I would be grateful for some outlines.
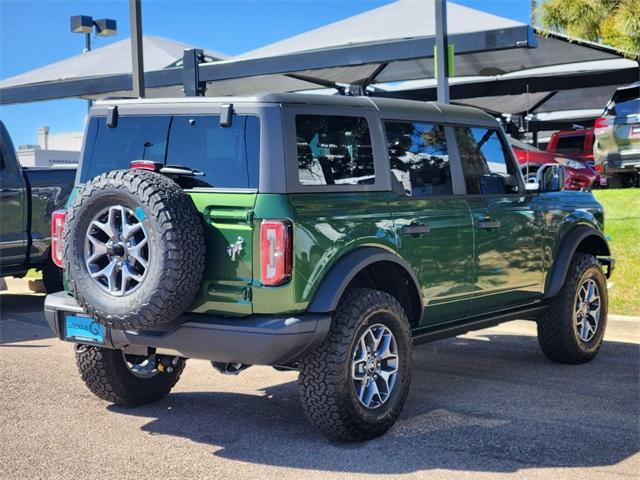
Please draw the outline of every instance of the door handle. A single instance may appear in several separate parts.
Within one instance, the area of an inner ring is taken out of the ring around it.
[[[400,232],[404,235],[416,235],[428,233],[430,232],[430,228],[427,225],[419,223],[415,223],[403,226]]]
[[[477,225],[478,228],[487,229],[491,229],[498,228],[501,226],[501,222],[499,220],[495,220],[488,218],[486,218],[482,220],[478,220]]]

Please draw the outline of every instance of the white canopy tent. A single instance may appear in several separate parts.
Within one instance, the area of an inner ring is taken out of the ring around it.
[[[131,73],[131,43],[129,38],[117,42],[20,74],[0,81],[0,89],[23,85],[32,85],[55,82],[61,80],[84,79],[121,74]],[[161,37],[145,35],[143,39],[143,48],[145,72],[175,67],[183,59],[183,51],[194,47],[190,45]],[[228,56],[211,50],[207,50],[203,53],[208,61],[215,61],[228,58]]]
[[[354,86],[361,94],[368,85],[434,77],[433,61],[435,41],[435,0],[399,0],[389,4],[234,57],[220,60],[224,55],[205,52],[205,63],[200,63],[197,72],[198,81],[208,96],[253,94],[268,91],[296,91],[335,87],[338,91]],[[524,94],[523,78],[505,78],[524,70],[541,69],[531,80],[531,93],[555,91],[544,86],[550,74],[544,68],[590,61],[606,61],[620,58],[620,53],[610,48],[583,41],[574,42],[559,35],[547,36],[522,23],[448,2],[448,27],[449,43],[455,51],[453,90],[458,82],[466,97]],[[95,62],[94,68],[79,68],[75,63],[91,61],[87,54],[67,59],[70,75],[42,76],[43,68],[30,72],[16,83],[16,77],[0,82],[0,103],[10,103],[76,96],[99,98],[110,96],[127,96],[132,77],[128,73],[130,54],[126,46],[122,54],[122,68],[116,72],[102,61]],[[190,73],[180,67],[175,54],[172,63],[152,64],[150,58],[154,55],[145,53],[145,80],[147,96],[154,97],[181,96],[183,83]],[[516,83],[515,91],[490,91],[499,83],[498,79]],[[473,94],[471,85],[489,90]]]

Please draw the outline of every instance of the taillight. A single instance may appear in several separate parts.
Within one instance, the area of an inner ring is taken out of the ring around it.
[[[609,125],[609,121],[607,117],[605,116],[600,116],[595,120],[594,125],[594,134],[598,135],[602,130],[606,129]]]
[[[51,220],[51,252],[52,262],[59,267],[63,267],[63,251],[64,247],[63,243],[64,225],[66,217],[66,210],[58,210],[53,212]]]
[[[290,222],[283,220],[263,220],[261,224],[261,280],[264,285],[271,286],[281,285],[290,280],[292,267],[292,235]]]
[[[156,171],[160,168],[161,164],[148,160],[135,160],[130,163],[130,169],[141,169],[145,170]]]

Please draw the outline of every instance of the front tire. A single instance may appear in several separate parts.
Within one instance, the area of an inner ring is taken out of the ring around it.
[[[86,345],[76,345],[76,363],[81,375],[82,379],[91,392],[101,399],[117,405],[136,406],[147,404],[158,400],[168,394],[178,381],[185,366],[185,359],[177,359],[172,367],[172,371],[164,373],[153,369],[144,369],[145,358],[130,356],[125,357],[122,351]]]
[[[401,412],[409,390],[412,364],[411,353],[412,342],[409,323],[402,307],[395,298],[384,292],[368,289],[354,289],[345,294],[333,316],[332,325],[328,336],[316,350],[301,362],[298,382],[302,404],[307,416],[327,437],[337,440],[367,440],[381,435],[391,427]]]
[[[595,256],[577,252],[573,258],[563,287],[553,300],[551,306],[538,320],[537,326],[539,344],[544,354],[551,360],[559,363],[572,364],[586,363],[594,358],[601,347],[606,329],[608,302],[606,280],[600,264]]]

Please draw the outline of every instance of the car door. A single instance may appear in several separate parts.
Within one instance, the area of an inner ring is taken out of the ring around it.
[[[471,308],[474,314],[483,314],[531,303],[540,297],[543,289],[542,249],[544,232],[542,213],[533,202],[535,195],[525,195],[524,187],[511,151],[499,128],[456,126],[454,130],[467,193],[466,199],[474,223],[475,239],[473,298]]]
[[[0,262],[0,266],[4,269],[10,266],[20,265],[26,261],[27,248],[29,235],[26,222],[27,208],[26,188],[25,181],[19,168],[15,154],[5,129],[0,122]]]
[[[397,238],[398,253],[411,264],[418,278],[421,287],[425,308],[420,325],[424,326],[456,320],[468,314],[473,287],[473,225],[464,196],[454,196],[456,182],[452,180],[452,166],[449,161],[446,130],[443,126],[436,123],[416,121],[385,121],[385,127],[388,144],[394,196],[390,202]]]

